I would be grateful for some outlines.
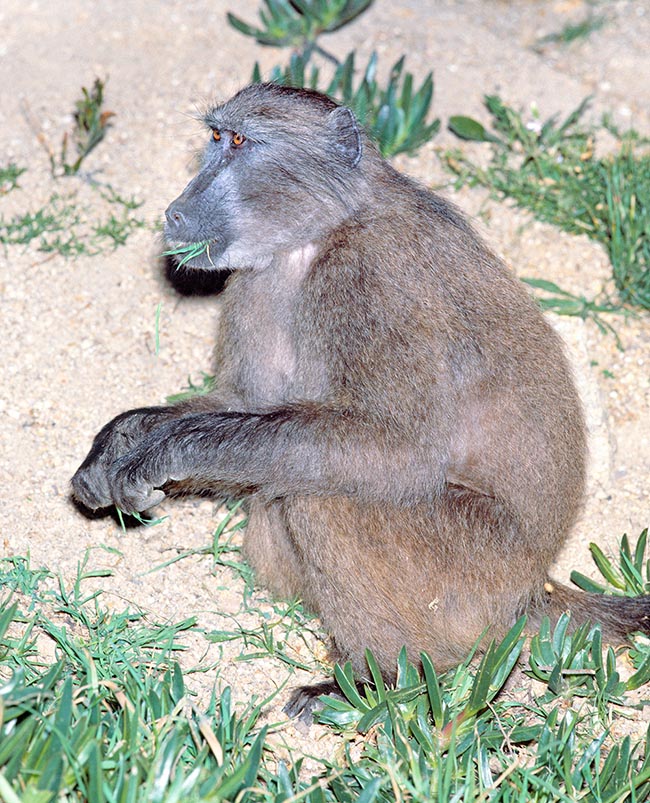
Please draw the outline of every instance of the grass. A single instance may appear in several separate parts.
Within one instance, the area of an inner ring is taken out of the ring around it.
[[[624,695],[649,677],[650,645],[641,638],[634,647],[636,671],[623,683],[614,651],[603,649],[598,628],[580,628],[571,634],[567,615],[553,629],[546,621],[531,642],[527,673],[538,681],[534,694],[526,677],[512,677],[524,645],[522,619],[499,644],[493,644],[479,661],[471,655],[457,668],[439,676],[425,655],[419,671],[400,655],[395,688],[386,688],[371,653],[367,656],[372,683],[359,690],[348,666],[335,669],[344,697],[326,699],[319,721],[342,736],[342,751],[337,761],[322,761],[320,770],[307,777],[301,757],[280,761],[269,735],[283,723],[261,725],[260,713],[268,700],[235,707],[229,687],[216,691],[202,708],[195,703],[187,683],[188,669],[182,670],[183,632],[200,632],[194,619],[161,625],[132,610],[110,611],[101,605],[101,591],[84,592],[87,581],[109,572],[89,570],[86,554],[70,587],[20,555],[0,561],[0,711],[0,798],[8,803],[64,801],[251,801],[363,802],[404,800],[544,803],[581,800],[602,803],[646,800],[650,794],[650,737],[611,737],[612,724],[635,711]],[[258,629],[234,624],[232,636],[243,640],[241,660],[254,661],[271,656],[287,665],[276,647],[310,624],[295,604],[273,611],[249,598],[246,609],[261,616]],[[624,595],[649,586],[645,532],[635,546],[623,539],[617,566],[599,552],[594,553],[605,580]],[[234,539],[243,522],[235,504],[210,543],[200,553],[243,576]],[[42,639],[53,642],[55,658],[42,658]],[[181,560],[196,552],[182,552],[171,560]],[[518,695],[517,684],[528,690]]]
[[[590,13],[583,19],[576,23],[568,23],[559,31],[551,33],[538,39],[535,43],[535,49],[540,50],[545,44],[556,44],[567,45],[573,42],[586,39],[593,33],[603,28],[607,22],[607,18],[603,15],[597,15]]]
[[[7,801],[89,800],[98,803],[102,801],[209,800],[231,799],[256,779],[265,730],[253,730],[260,710],[253,705],[236,715],[227,688],[203,710],[196,709],[175,656],[182,648],[177,635],[196,624],[192,618],[172,625],[147,622],[142,614],[127,611],[112,614],[98,605],[99,592],[85,596],[81,587],[89,575],[82,565],[71,590],[61,582],[56,589],[41,590],[41,585],[52,576],[45,570],[32,571],[26,558],[12,558],[2,562],[3,586],[14,590],[0,602],[0,698],[3,714],[0,729],[0,799]],[[49,637],[57,648],[57,660],[45,665],[38,657],[37,638]]]
[[[39,251],[61,255],[65,258],[99,255],[123,245],[133,231],[144,226],[145,222],[134,214],[142,203],[121,195],[108,184],[103,184],[85,175],[85,181],[97,195],[97,203],[78,200],[78,190],[52,192],[44,206],[35,210],[28,209],[8,217],[0,211],[0,242],[4,247],[35,244]],[[77,176],[86,157],[105,137],[113,112],[103,109],[105,83],[96,78],[91,88],[82,87],[82,95],[75,105],[72,130],[63,136],[58,156],[27,104],[23,103],[23,111],[38,140],[48,155],[52,177],[57,180],[63,176]],[[18,180],[27,170],[13,163],[0,167],[0,198],[19,187]],[[71,145],[74,149],[74,156],[70,156]]]
[[[536,300],[540,308],[544,311],[550,311],[563,316],[578,317],[584,320],[592,320],[603,334],[609,333],[614,336],[618,348],[622,350],[622,343],[614,326],[602,314],[628,314],[618,303],[613,303],[606,299],[600,300],[589,300],[584,296],[571,293],[560,287],[555,283],[547,280],[522,277],[523,282],[538,291],[536,295]]]
[[[649,529],[645,529],[641,534],[633,550],[626,534],[621,540],[619,551],[619,561],[618,566],[614,566],[611,560],[605,556],[601,549],[594,543],[590,544],[590,551],[600,573],[606,581],[606,585],[593,581],[575,570],[571,576],[572,581],[582,589],[594,593],[604,593],[608,591],[625,596],[636,596],[650,593],[650,561],[646,562],[646,549]]]
[[[606,727],[593,715],[592,700],[583,705],[565,704],[553,692],[543,706],[537,701],[523,704],[503,694],[503,685],[522,646],[520,624],[484,657],[475,671],[468,661],[440,679],[425,658],[422,676],[401,656],[395,690],[379,688],[359,693],[343,669],[338,671],[347,700],[328,702],[320,719],[345,732],[353,729],[374,736],[363,743],[363,755],[347,768],[347,784],[360,793],[375,781],[379,789],[378,800],[391,800],[396,789],[409,800],[464,801],[601,801],[644,800],[650,792],[650,760],[647,756],[648,739],[634,745],[628,736],[617,744],[608,739]],[[539,637],[547,644],[554,635],[548,631]]]
[[[584,102],[562,122],[553,117],[543,122],[536,120],[526,123],[521,114],[505,104],[496,96],[487,96],[485,102],[492,119],[493,131],[488,131],[480,122],[464,117],[450,117],[450,128],[462,138],[488,142],[492,148],[492,157],[487,168],[480,167],[458,151],[445,154],[446,165],[457,175],[457,184],[479,184],[489,188],[497,197],[510,199],[542,221],[549,222],[570,233],[583,234],[603,245],[611,261],[613,278],[621,302],[650,310],[650,152],[643,148],[644,139],[630,135],[622,135],[615,153],[604,156],[596,156],[596,131],[580,123],[589,101]]]
[[[88,209],[83,206],[74,190],[65,194],[53,192],[44,207],[33,211],[20,212],[8,218],[0,213],[0,243],[6,246],[35,245],[38,251],[60,255],[66,258],[103,254],[125,244],[132,232],[145,226],[145,222],[134,213],[142,203],[122,196],[109,186],[91,185],[98,197],[97,208]],[[11,166],[17,179],[25,170]],[[104,217],[97,220],[94,215],[103,214],[99,210],[108,207],[109,212],[103,211]],[[0,170],[0,183],[3,177]]]
[[[178,393],[168,396],[167,401],[170,405],[193,397],[197,395],[203,395],[207,394],[213,390],[215,386],[215,376],[202,371],[201,379],[199,383],[194,383],[189,376],[187,380],[188,385]]]
[[[209,241],[206,240],[195,243],[185,244],[173,249],[162,252],[162,256],[180,256],[180,258],[177,265],[178,269],[195,257],[207,251],[209,258]]]
[[[21,175],[26,172],[26,168],[21,168],[12,162],[4,166],[0,166],[0,196],[5,195],[18,187],[18,180]]]
[[[103,108],[105,82],[96,77],[91,88],[81,87],[81,96],[75,103],[72,129],[63,134],[58,154],[27,101],[22,100],[22,110],[39,143],[48,155],[51,173],[53,178],[78,175],[83,162],[90,153],[104,138],[109,127],[114,113]],[[74,155],[70,157],[71,145],[74,149]]]

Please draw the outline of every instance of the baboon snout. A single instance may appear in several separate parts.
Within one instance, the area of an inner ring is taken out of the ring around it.
[[[178,235],[187,229],[187,220],[182,208],[179,198],[172,202],[165,211],[167,233],[170,238],[183,239]]]

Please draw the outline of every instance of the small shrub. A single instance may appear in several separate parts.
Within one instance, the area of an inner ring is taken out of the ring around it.
[[[114,113],[103,109],[104,95],[104,82],[96,78],[91,89],[82,86],[82,98],[76,102],[76,108],[74,114],[74,127],[71,133],[66,132],[63,137],[59,162],[50,156],[51,167],[53,175],[62,170],[64,175],[75,175],[79,170],[84,159],[103,139]],[[68,162],[68,147],[71,140],[77,155],[73,162]]]
[[[377,79],[377,55],[373,52],[359,80],[355,75],[355,53],[353,52],[338,66],[329,82],[323,82],[318,68],[310,65],[309,59],[294,54],[286,68],[277,67],[271,72],[270,80],[283,85],[318,89],[351,109],[364,126],[368,134],[377,144],[382,155],[387,158],[402,152],[411,153],[433,137],[439,129],[440,120],[428,120],[433,94],[433,79],[431,71],[418,89],[414,90],[412,74],[404,71],[405,58],[401,57],[392,67],[385,87],[380,86]],[[262,81],[259,67],[256,63],[252,78],[253,82]]]
[[[372,4],[373,0],[264,0],[263,7],[259,11],[261,28],[250,25],[231,13],[227,14],[228,22],[242,34],[255,38],[259,44],[293,48],[303,53],[313,47],[317,39],[321,34],[335,31],[354,20]]]

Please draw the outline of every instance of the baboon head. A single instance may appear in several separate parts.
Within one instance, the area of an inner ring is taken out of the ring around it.
[[[211,132],[199,172],[166,211],[165,237],[173,248],[207,241],[207,250],[185,262],[189,267],[214,268],[265,267],[276,252],[305,245],[351,214],[362,198],[363,176],[362,161],[365,139],[351,111],[317,92],[268,84],[247,86],[230,100],[210,110],[203,119]]]

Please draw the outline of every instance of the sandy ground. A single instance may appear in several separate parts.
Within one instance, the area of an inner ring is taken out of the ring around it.
[[[160,401],[209,368],[220,301],[212,297],[182,298],[161,278],[156,222],[190,177],[204,135],[192,116],[212,99],[223,99],[247,81],[255,58],[266,68],[287,58],[287,53],[258,47],[226,25],[227,9],[254,21],[257,3],[227,0],[146,2],[139,0],[35,2],[4,0],[0,15],[0,160],[29,167],[19,189],[0,199],[0,216],[40,208],[54,192],[76,192],[76,202],[93,214],[99,198],[79,179],[52,181],[47,157],[24,113],[25,102],[47,138],[59,144],[82,85],[90,86],[95,76],[107,78],[106,107],[116,113],[107,138],[86,161],[84,168],[122,193],[144,201],[139,214],[149,223],[114,252],[71,260],[44,255],[32,247],[0,251],[2,346],[0,502],[3,525],[0,555],[24,555],[71,580],[88,548],[90,568],[111,567],[114,576],[101,581],[104,604],[121,610],[128,603],[165,620],[196,615],[207,630],[233,625],[224,615],[240,612],[243,586],[227,569],[213,574],[211,559],[192,557],[146,575],[179,551],[208,545],[219,515],[212,500],[167,501],[160,510],[169,516],[160,526],[123,532],[109,519],[87,521],[69,503],[69,481],[100,425],[124,409]],[[385,69],[405,52],[408,68],[421,78],[433,68],[436,82],[435,113],[445,121],[452,114],[483,116],[482,95],[495,92],[525,110],[535,104],[544,116],[571,111],[587,94],[594,94],[592,116],[611,110],[619,124],[650,133],[650,7],[645,0],[598,3],[595,10],[608,16],[607,25],[584,42],[533,50],[535,39],[584,17],[591,5],[580,0],[456,0],[394,2],[379,1],[357,22],[323,42],[340,56],[356,47],[363,60],[375,48]],[[590,572],[589,541],[612,551],[624,531],[635,537],[649,524],[648,481],[650,466],[650,324],[647,317],[615,322],[626,350],[620,351],[590,323],[556,319],[568,345],[587,409],[592,437],[592,472],[584,514],[554,571],[561,580],[574,568]],[[597,293],[609,274],[606,255],[590,241],[563,234],[475,191],[447,192],[478,221],[486,237],[520,275],[544,277],[588,296]],[[199,635],[190,637],[183,665],[207,668],[191,682],[200,695],[215,681],[231,684],[238,700],[268,695],[283,683],[305,682],[309,675],[291,675],[286,665],[276,660],[236,661],[243,644],[209,645]],[[459,143],[443,127],[441,134],[414,158],[399,158],[399,167],[432,187],[446,183],[435,149]],[[288,639],[293,655],[318,668],[310,649],[295,634]],[[271,624],[278,618],[261,593],[253,601]],[[278,719],[286,688],[269,707],[269,719]],[[238,614],[241,622],[257,627],[259,614]],[[279,738],[307,738],[288,725]],[[155,348],[156,310],[160,303],[159,350]],[[307,641],[322,658],[322,645],[311,635]],[[323,735],[314,726],[310,738]]]

